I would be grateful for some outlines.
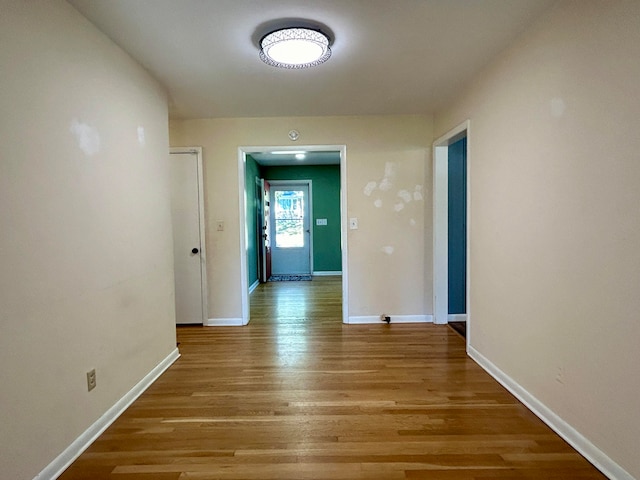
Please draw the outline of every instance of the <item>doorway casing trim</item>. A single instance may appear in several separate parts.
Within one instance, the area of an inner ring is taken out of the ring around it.
[[[313,151],[338,151],[340,155],[340,212],[341,246],[342,276],[342,323],[348,323],[348,259],[347,236],[348,227],[347,214],[347,166],[346,145],[307,145],[285,146],[271,145],[273,146],[238,146],[239,213],[241,221],[239,222],[240,234],[241,307],[242,311],[241,324],[247,325],[250,319],[249,290],[247,264],[247,247],[246,202],[247,196],[245,179],[246,173],[246,155],[273,150],[284,151],[289,150],[296,151],[300,150]]]
[[[434,324],[445,324],[449,322],[448,305],[448,146],[462,138],[467,137],[467,199],[466,218],[467,222],[466,237],[466,290],[467,350],[469,345],[471,324],[470,285],[470,231],[471,227],[470,216],[470,156],[469,152],[470,138],[470,120],[466,120],[434,141],[433,146],[433,284]]]
[[[204,185],[203,166],[202,147],[170,147],[170,154],[191,154],[196,155],[198,190],[199,229],[200,253],[201,286],[202,310],[202,324],[206,326],[210,324],[208,317],[208,298],[207,275],[206,252],[205,224],[204,203]]]

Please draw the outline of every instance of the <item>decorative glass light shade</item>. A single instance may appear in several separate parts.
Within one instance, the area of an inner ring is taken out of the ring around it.
[[[294,69],[301,69],[320,65],[330,58],[331,54],[328,37],[316,30],[296,27],[277,30],[266,35],[260,42],[261,49],[260,58],[269,65],[281,68]]]

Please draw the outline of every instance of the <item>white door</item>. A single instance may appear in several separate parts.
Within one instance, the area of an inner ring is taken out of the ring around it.
[[[201,200],[202,185],[201,172],[201,158],[198,151],[172,151],[170,157],[171,195],[171,208],[173,231],[175,284],[176,324],[202,324],[206,318],[205,285],[206,280],[203,249],[204,243],[204,235],[201,229],[202,223]]]
[[[261,248],[261,258],[260,273],[259,277],[261,282],[264,283],[268,281],[272,273],[271,268],[272,264],[271,255],[271,230],[270,226],[271,222],[270,211],[270,185],[268,181],[261,179],[261,211],[258,217],[261,219],[260,230],[260,236],[259,240]]]
[[[309,200],[309,184],[277,184],[271,182],[270,208],[271,222],[271,267],[273,275],[294,274],[311,274],[310,259],[310,239],[311,241],[309,214],[310,209]]]

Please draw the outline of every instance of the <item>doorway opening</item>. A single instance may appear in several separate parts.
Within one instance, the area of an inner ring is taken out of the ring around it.
[[[433,170],[434,188],[434,322],[440,324],[455,323],[456,330],[464,334],[468,345],[470,336],[469,267],[469,194],[470,190],[468,145],[469,141],[470,122],[467,120],[435,141],[433,150],[434,166]]]
[[[316,145],[288,147],[239,147],[240,215],[241,262],[242,324],[246,325],[251,317],[250,294],[260,285],[272,280],[290,279],[301,280],[300,276],[319,278],[323,276],[341,276],[342,292],[342,321],[346,324],[348,319],[347,304],[348,280],[346,234],[346,147],[338,145]]]
[[[271,274],[267,281],[272,281],[276,279],[305,278],[311,279],[312,269],[313,240],[312,223],[310,219],[313,209],[311,204],[312,194],[312,180],[281,180],[269,180],[270,190],[269,201],[270,231],[265,230],[266,240],[271,239],[269,249],[271,269]]]

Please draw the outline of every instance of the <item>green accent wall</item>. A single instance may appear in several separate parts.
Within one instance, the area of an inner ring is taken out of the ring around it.
[[[464,138],[449,146],[448,151],[448,314],[466,314],[466,206],[467,202],[466,187],[467,139]]]
[[[327,271],[334,272],[342,271],[341,252],[340,205],[340,165],[316,165],[315,166],[271,167],[262,167],[261,171],[264,179],[269,180],[312,180],[312,203],[313,213],[311,221],[313,228],[313,270],[317,272]],[[327,225],[316,225],[316,218],[327,219]]]
[[[257,234],[258,224],[257,209],[259,200],[256,191],[256,180],[261,178],[260,166],[256,162],[249,154],[246,158],[245,183],[246,199],[246,216],[247,254],[248,284],[252,286],[258,279],[258,241]]]

